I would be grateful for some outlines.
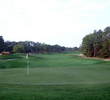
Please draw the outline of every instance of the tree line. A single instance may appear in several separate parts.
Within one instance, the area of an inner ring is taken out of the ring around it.
[[[79,49],[77,47],[71,48],[66,47],[58,45],[50,45],[42,43],[30,41],[22,41],[18,42],[12,41],[4,41],[3,36],[0,36],[0,52],[4,52],[2,51],[13,53],[50,53],[57,52],[55,53],[59,52],[57,53],[68,51],[73,51]]]
[[[103,31],[101,29],[97,31],[95,29],[94,32],[90,34],[85,36],[83,39],[82,46],[81,47],[83,54],[89,57],[101,57],[106,58],[110,57],[110,27],[106,27]]]

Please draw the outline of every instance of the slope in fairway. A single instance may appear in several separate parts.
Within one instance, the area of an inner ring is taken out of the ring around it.
[[[26,73],[26,64],[25,55],[20,55],[21,58],[17,58],[14,60],[0,60],[0,64],[4,66],[0,66],[1,68],[5,67],[5,69],[0,69],[0,100],[63,100],[109,100],[110,98],[110,62],[108,62],[100,60],[86,59],[75,56],[72,54],[41,54],[37,55],[31,55],[29,59],[30,61],[30,73],[28,76]],[[15,64],[15,61],[19,61],[19,64]],[[11,66],[12,64],[12,68],[10,68]]]

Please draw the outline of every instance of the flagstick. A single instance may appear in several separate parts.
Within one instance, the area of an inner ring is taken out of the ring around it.
[[[29,55],[27,53],[26,57],[27,61],[27,74],[28,76],[30,72],[29,71]]]

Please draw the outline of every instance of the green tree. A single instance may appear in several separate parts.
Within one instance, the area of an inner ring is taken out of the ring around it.
[[[105,32],[109,33],[110,31],[110,26],[109,26],[105,28],[104,31]]]
[[[13,48],[13,52],[16,53],[24,53],[25,52],[24,45],[20,44],[16,44]]]
[[[91,34],[88,35],[83,38],[82,47],[83,54],[87,56],[94,57],[104,57],[105,58],[110,57],[110,27],[106,27],[103,32],[102,30],[96,31],[96,30]]]
[[[5,47],[4,42],[4,40],[2,36],[0,36],[0,52],[2,52],[3,51]]]
[[[94,53],[94,43],[93,45],[94,41],[94,35],[92,34],[90,34],[86,36],[83,38],[82,46],[82,50],[84,54],[84,55],[89,56],[91,56],[92,57]]]
[[[102,47],[99,52],[99,56],[103,58],[107,58],[110,57],[110,40],[107,40],[103,42]]]

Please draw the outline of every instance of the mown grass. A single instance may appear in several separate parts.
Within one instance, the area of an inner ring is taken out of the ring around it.
[[[65,53],[61,54],[41,54],[31,55],[29,56],[30,66],[30,73],[28,76],[26,73],[26,62],[25,55],[23,54],[18,54],[10,55],[12,60],[7,56],[8,59],[1,59],[0,57],[0,65],[1,69],[0,70],[0,100],[110,100],[110,62],[108,61],[81,58],[75,55],[73,55],[77,53]]]
[[[48,86],[42,85],[37,86],[23,85],[0,85],[0,100],[109,100],[110,98],[110,86],[107,86],[106,83],[104,87],[104,85],[100,85],[99,87],[99,85],[91,87],[89,86],[83,86],[83,87],[76,85],[57,85],[59,86],[53,85],[55,86],[51,85],[49,86],[47,85]]]
[[[84,59],[74,55],[71,53],[66,53],[62,54],[34,54],[29,56],[29,63],[32,69],[34,66],[34,68],[39,67],[78,67],[89,66],[87,67],[92,66],[104,66],[105,64],[109,66],[110,64],[110,62],[106,62],[101,60],[89,59]],[[4,56],[0,56],[0,68],[25,68],[26,66],[26,61],[27,63],[25,56],[25,54],[12,54],[14,55]],[[76,51],[75,54],[77,53]]]
[[[25,54],[11,54],[11,55],[2,55],[0,56],[0,68],[6,69],[6,68],[19,68],[19,66],[23,68],[26,64]],[[18,65],[19,65],[19,66]]]

